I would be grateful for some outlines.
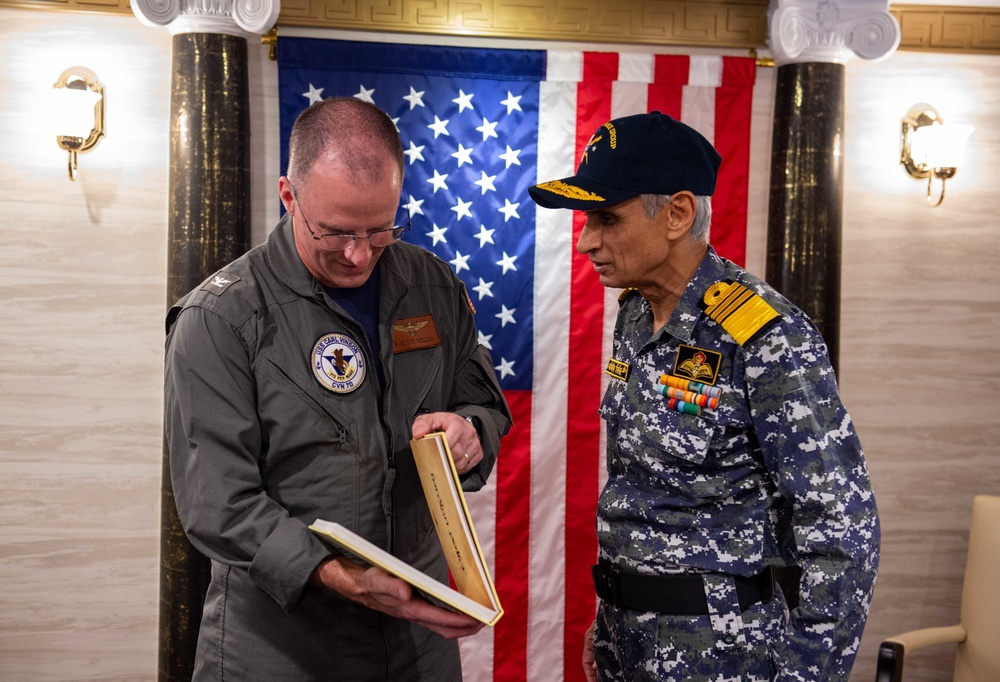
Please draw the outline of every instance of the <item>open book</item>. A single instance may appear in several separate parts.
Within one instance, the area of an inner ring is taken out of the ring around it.
[[[465,613],[490,626],[494,625],[503,614],[496,591],[474,529],[458,475],[443,433],[437,432],[411,441],[411,448],[439,540],[457,589],[432,578],[337,523],[318,519],[309,527],[322,538],[395,576],[405,580],[429,597],[452,609]]]

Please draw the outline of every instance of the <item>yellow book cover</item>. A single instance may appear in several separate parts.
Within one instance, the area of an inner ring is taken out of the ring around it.
[[[477,537],[461,486],[461,482],[443,432],[434,432],[420,439],[411,439],[411,448],[435,527],[451,573],[459,592],[483,605],[495,609],[502,616],[502,611],[497,594]]]
[[[443,432],[434,432],[421,439],[411,440],[411,448],[439,540],[457,589],[432,578],[339,524],[319,519],[309,526],[322,539],[408,582],[431,599],[455,610],[465,613],[490,626],[494,626],[503,614],[496,591],[471,520],[459,479]]]

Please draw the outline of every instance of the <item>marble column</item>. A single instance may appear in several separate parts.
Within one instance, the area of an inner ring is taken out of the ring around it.
[[[839,365],[842,204],[843,200],[845,63],[854,56],[874,60],[888,57],[898,46],[902,32],[895,18],[888,12],[889,0],[771,0],[768,12],[769,40],[777,69],[772,146],[765,279],[812,318],[826,342],[835,371]],[[790,608],[797,606],[801,569],[793,566],[775,573]]]
[[[166,303],[168,307],[219,268],[241,255],[250,247],[250,126],[247,36],[266,32],[278,17],[279,0],[263,0],[235,3],[231,0],[132,0],[133,11],[142,24],[170,29],[173,39],[170,129],[168,252]],[[164,442],[161,488],[160,594],[158,672],[159,681],[191,680],[204,597],[210,576],[210,563],[189,543],[178,518],[169,471],[169,450]]]
[[[899,24],[889,12],[889,0],[771,0],[768,12],[769,42],[778,69],[772,147],[765,279],[808,314],[817,325],[826,342],[834,368],[839,366],[839,337],[842,205],[843,198],[845,62],[855,56],[872,60],[887,58],[898,46],[901,35]]]

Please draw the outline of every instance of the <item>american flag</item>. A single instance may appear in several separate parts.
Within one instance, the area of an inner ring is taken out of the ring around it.
[[[352,96],[371,101],[389,114],[399,128],[405,155],[404,201],[414,227],[406,238],[439,254],[464,281],[475,306],[479,340],[489,349],[515,421],[488,486],[467,498],[505,613],[499,624],[461,642],[464,676],[469,682],[582,680],[582,640],[597,608],[589,571],[597,552],[594,522],[597,496],[604,480],[603,430],[597,411],[605,383],[603,371],[610,353],[617,292],[603,290],[587,259],[573,251],[582,223],[580,214],[536,208],[526,189],[535,183],[571,175],[590,135],[608,119],[657,109],[694,126],[716,145],[724,159],[715,196],[712,241],[721,255],[742,264],[745,256],[746,206],[754,61],[749,58],[539,50],[491,49],[280,37],[278,51],[282,173],[287,167],[287,138],[296,116],[311,103],[333,96]]]

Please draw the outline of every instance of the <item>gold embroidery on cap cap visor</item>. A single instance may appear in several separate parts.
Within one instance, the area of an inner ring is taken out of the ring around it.
[[[565,183],[559,180],[555,180],[537,185],[537,189],[543,190],[569,198],[586,201],[605,201],[605,198],[599,195]]]

